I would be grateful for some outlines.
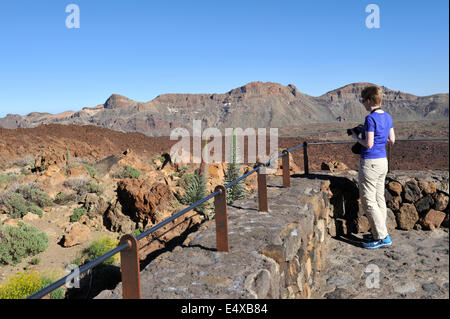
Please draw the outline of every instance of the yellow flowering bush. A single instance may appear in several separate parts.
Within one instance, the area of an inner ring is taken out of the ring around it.
[[[24,299],[46,287],[61,277],[62,271],[54,271],[43,275],[38,273],[36,270],[31,272],[20,272],[13,275],[2,285],[0,287],[0,299]],[[64,289],[61,287],[50,294],[50,299],[64,299]]]
[[[87,256],[87,263],[101,256],[111,250],[117,247],[119,243],[119,239],[113,239],[108,236],[103,236],[90,244],[90,245],[84,252]],[[118,263],[119,259],[119,253],[102,262],[106,265],[110,265]]]

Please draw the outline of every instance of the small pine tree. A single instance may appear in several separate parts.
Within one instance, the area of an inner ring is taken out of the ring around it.
[[[233,127],[233,132],[231,150],[231,155],[232,157],[224,177],[225,179],[225,186],[241,176],[240,167],[237,163],[236,148],[237,150],[235,130]],[[242,180],[227,189],[227,204],[231,205],[235,201],[244,198],[246,194],[244,180]]]

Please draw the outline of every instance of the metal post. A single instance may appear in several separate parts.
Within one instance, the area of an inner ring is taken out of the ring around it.
[[[217,251],[222,252],[229,252],[228,229],[227,203],[226,194],[226,190],[224,186],[220,185],[215,187],[215,192],[218,191],[219,193],[214,198],[215,211],[216,231],[216,237]]]
[[[305,175],[309,175],[309,164],[307,148],[308,144],[307,142],[304,142],[303,146],[304,158],[304,173]]]
[[[266,168],[263,164],[259,164],[260,168],[257,173],[258,189],[258,200],[259,206],[258,211],[261,212],[268,212],[268,207],[267,186],[267,175]]]
[[[290,170],[289,157],[290,155],[288,151],[287,150],[283,150],[284,157],[283,155],[282,158],[283,176],[283,188],[289,188],[290,186]]]
[[[125,249],[120,252],[121,262],[122,290],[122,295],[123,299],[141,299],[140,271],[139,256],[139,243],[135,237],[131,234],[123,235],[120,240],[120,244],[129,243],[129,248]]]

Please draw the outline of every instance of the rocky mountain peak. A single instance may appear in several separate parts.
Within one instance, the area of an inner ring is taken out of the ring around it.
[[[231,90],[228,94],[232,96],[239,97],[247,98],[258,97],[262,97],[278,95],[293,94],[295,97],[299,93],[295,86],[291,85],[286,86],[276,83],[271,82],[267,82],[255,81],[247,84],[238,88]]]
[[[128,107],[133,105],[137,103],[136,102],[124,96],[117,94],[112,94],[105,103],[104,106],[105,109],[114,109]]]

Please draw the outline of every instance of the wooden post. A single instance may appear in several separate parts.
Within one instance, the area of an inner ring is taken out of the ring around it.
[[[303,145],[304,159],[304,171],[305,175],[309,175],[309,166],[308,153],[307,149],[308,143],[306,142],[305,141]]]
[[[220,185],[215,187],[215,192],[218,191],[220,192],[214,198],[215,211],[216,231],[216,237],[217,251],[222,252],[229,252],[228,229],[227,203],[226,194],[226,190],[224,186]]]
[[[135,237],[135,236],[128,234],[123,236],[120,240],[120,244],[129,243],[129,248],[125,249],[120,252],[121,262],[122,290],[123,299],[141,299],[140,271],[139,256],[139,243]]]
[[[387,152],[388,166],[388,172],[392,171],[391,170],[391,167],[392,161],[391,161],[392,147],[391,143],[388,142],[387,148]]]
[[[289,188],[290,186],[290,170],[289,157],[290,155],[288,151],[286,150],[285,150],[281,153],[285,154],[282,157],[283,176],[283,188]]]
[[[258,188],[258,211],[261,212],[268,212],[268,207],[267,186],[267,175],[266,168],[263,164],[259,164],[260,168],[257,172]]]

